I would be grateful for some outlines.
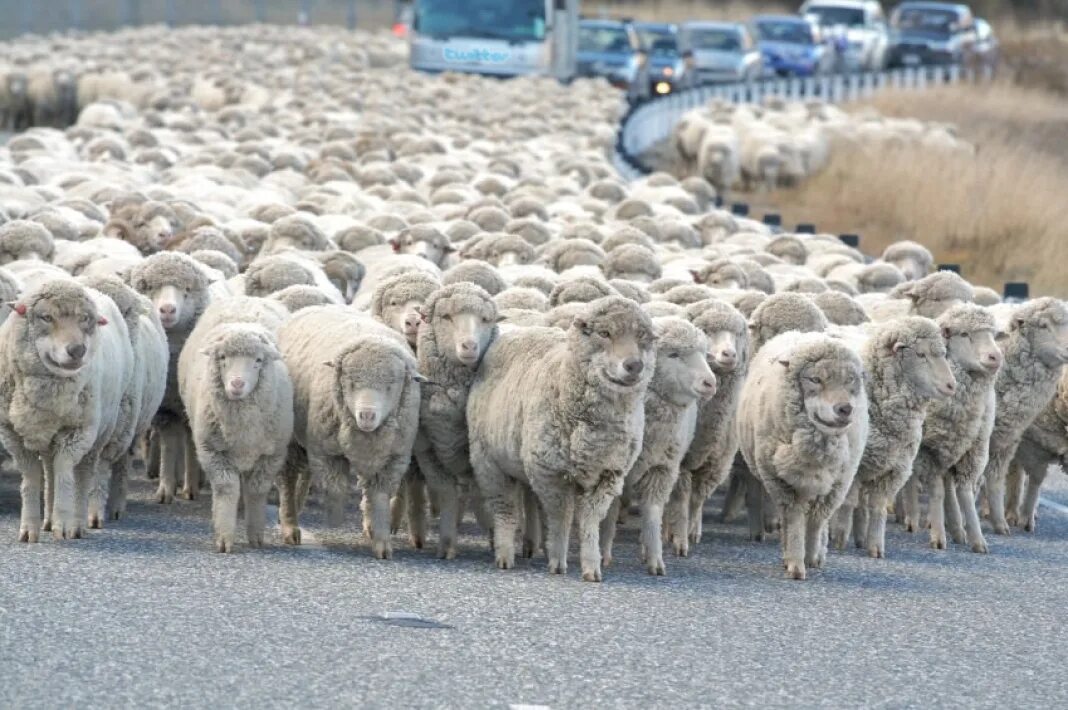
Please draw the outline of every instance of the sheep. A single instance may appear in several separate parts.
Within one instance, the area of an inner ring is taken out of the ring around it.
[[[951,369],[958,385],[953,397],[931,402],[927,408],[920,447],[912,465],[912,476],[898,500],[909,531],[917,530],[919,517],[918,486],[923,483],[930,492],[930,541],[933,549],[946,549],[946,521],[944,509],[950,513],[950,526],[953,539],[959,543],[967,541],[974,553],[987,553],[988,547],[982,532],[975,501],[977,490],[988,461],[990,437],[994,427],[996,404],[995,384],[1004,358],[995,340],[996,325],[993,316],[983,308],[970,304],[962,304],[947,310],[937,321],[946,341]],[[963,513],[963,531],[959,517]]]
[[[699,543],[703,533],[701,511],[705,502],[726,477],[737,452],[737,438],[734,424],[739,394],[748,370],[750,345],[746,320],[737,310],[727,304],[716,301],[706,301],[697,309],[687,309],[687,315],[695,326],[705,334],[709,341],[709,360],[718,383],[716,394],[698,405],[696,434],[681,463],[680,474],[665,511],[665,532],[677,555],[683,557],[688,555],[689,545]]]
[[[266,497],[285,462],[293,430],[293,388],[276,341],[276,331],[290,315],[280,303],[249,297],[236,297],[209,305],[189,335],[178,362],[178,382],[199,464],[212,486],[212,514],[215,550],[224,554],[233,550],[239,497],[243,500],[249,547],[261,547],[264,543]]]
[[[267,297],[282,304],[291,314],[308,307],[324,305],[331,305],[335,303],[332,297],[321,289],[315,286],[296,284],[274,292]]]
[[[899,268],[908,281],[917,281],[930,274],[934,264],[934,257],[927,248],[913,241],[904,240],[889,244],[882,254],[882,260]]]
[[[294,249],[300,251],[326,251],[338,248],[311,220],[299,214],[294,214],[276,219],[271,225],[267,239],[260,254],[270,255],[286,249]]]
[[[622,493],[623,479],[640,454],[644,427],[644,399],[655,361],[655,335],[651,320],[631,300],[611,295],[586,305],[565,333],[556,329],[526,328],[502,334],[485,355],[468,397],[467,412],[472,467],[487,507],[492,511],[495,559],[498,569],[515,567],[516,486],[529,487],[537,497],[548,524],[546,548],[550,574],[566,573],[569,530],[573,514],[577,519],[581,544],[580,559],[584,581],[602,581],[599,526],[614,498]],[[539,516],[527,508],[526,533],[531,538]]]
[[[662,268],[654,251],[638,244],[624,244],[608,253],[602,266],[605,276],[610,279],[618,279],[643,283],[649,283],[659,278],[662,274]]]
[[[55,249],[54,240],[50,232],[43,226],[37,222],[25,220],[13,220],[0,225],[0,264],[7,264],[14,261],[25,260],[34,260],[51,261]]]
[[[473,258],[483,260],[498,268],[519,264],[527,264],[533,262],[535,255],[534,247],[521,236],[505,233],[489,233],[472,239],[465,243],[464,258]],[[467,245],[477,239],[477,245],[471,245],[475,248],[468,249]]]
[[[369,312],[371,316],[404,336],[413,350],[416,346],[419,327],[422,322],[421,309],[433,293],[441,287],[440,280],[424,272],[407,272],[388,278],[378,284],[373,295]]]
[[[989,446],[989,457],[983,477],[989,508],[989,517],[995,532],[1004,535],[1010,533],[1005,514],[1005,481],[1008,469],[1024,432],[1053,397],[1064,364],[1068,362],[1068,306],[1056,299],[1045,297],[1033,300],[1012,310],[1008,332],[999,344],[1004,356],[1004,364],[998,373],[995,388],[997,403],[997,411]]]
[[[742,388],[737,421],[741,454],[747,466],[761,483],[780,512],[782,521],[783,557],[787,577],[800,580],[806,579],[806,567],[821,568],[826,556],[827,522],[846,496],[858,468],[867,438],[868,404],[863,384],[864,372],[860,359],[848,346],[822,333],[787,333],[772,339],[755,355],[749,376]]]
[[[856,300],[845,294],[837,291],[826,291],[811,295],[811,299],[820,309],[830,324],[841,326],[858,326],[871,321],[864,309]]]
[[[1006,503],[1006,519],[1009,525],[1018,526],[1026,532],[1034,532],[1036,528],[1039,492],[1051,465],[1059,465],[1063,468],[1068,449],[1068,372],[1066,368],[1058,381],[1055,395],[1024,432],[1008,477],[1009,493]],[[1018,500],[1021,486],[1024,487],[1022,500]]]
[[[540,261],[555,272],[560,273],[576,266],[589,266],[600,267],[606,257],[604,250],[595,243],[587,239],[573,238],[574,239],[559,240],[547,243],[540,254]]]
[[[974,291],[970,285],[956,273],[945,271],[940,271],[915,281],[906,281],[890,291],[888,300],[874,303],[868,310],[873,321],[884,321],[908,315],[917,315],[929,318],[936,318],[950,308],[961,303],[970,303],[974,301]]]
[[[1002,298],[995,290],[987,287],[978,286],[974,286],[975,304],[982,306],[994,306],[1002,303]]]
[[[133,356],[130,380],[120,402],[120,416],[125,426],[116,428],[111,442],[102,454],[103,463],[111,464],[105,469],[98,470],[98,478],[90,494],[89,527],[101,527],[103,518],[118,520],[126,513],[127,482],[133,465],[133,445],[147,433],[163,399],[167,382],[167,369],[169,357],[166,334],[150,301],[114,276],[84,276],[79,279],[81,283],[105,295],[114,302],[125,322]]]
[[[133,358],[126,326],[116,306],[106,297],[70,280],[54,280],[22,296],[0,331],[0,440],[22,475],[22,505],[19,534],[20,542],[37,542],[42,527],[41,512],[42,481],[47,481],[45,501],[45,530],[51,529],[55,540],[82,538],[87,521],[89,491],[101,451],[112,436]]]
[[[706,401],[716,393],[717,380],[707,361],[710,356],[708,340],[703,332],[686,320],[679,318],[662,318],[653,321],[657,332],[655,371],[645,395],[644,427],[641,452],[625,478],[624,495],[629,500],[637,500],[641,509],[641,553],[650,574],[663,576],[666,572],[663,559],[661,530],[663,511],[678,478],[680,464],[694,438],[700,402]],[[601,525],[600,540],[603,565],[609,566],[612,559],[612,546],[622,499],[615,499]]]
[[[691,272],[696,283],[715,288],[727,290],[738,289],[743,290],[749,287],[748,278],[744,269],[729,259],[717,259]]]
[[[549,309],[549,299],[542,291],[533,288],[511,287],[497,294],[494,298],[499,311],[518,309],[543,312]]]
[[[193,445],[185,421],[185,411],[181,401],[177,378],[179,356],[187,339],[209,302],[208,282],[203,270],[191,257],[175,252],[160,252],[147,258],[131,271],[129,281],[133,288],[151,301],[167,336],[169,355],[166,389],[163,400],[153,424],[159,430],[160,450],[159,486],[156,496],[157,503],[167,504],[172,503],[176,492],[176,473],[180,452],[184,452],[185,466],[183,497],[193,499],[197,497],[199,489],[199,471],[196,465]]]
[[[616,290],[619,294],[632,300],[639,304],[643,304],[647,303],[652,299],[648,292],[642,285],[632,281],[626,281],[618,279],[613,279],[609,281],[609,285]]]
[[[364,492],[364,531],[369,536],[374,559],[392,558],[390,534],[390,499],[408,468],[417,431],[421,382],[425,382],[404,338],[387,327],[342,305],[303,309],[278,329],[278,344],[293,385],[294,411],[294,440],[305,453],[311,477],[321,482],[331,501],[330,522],[338,525],[350,483],[355,477]],[[301,540],[296,470],[288,464],[280,481],[280,516],[285,544],[299,544]]]
[[[449,285],[457,283],[471,283],[477,285],[493,296],[498,294],[506,289],[508,285],[504,280],[499,271],[487,262],[472,259],[463,261],[449,269],[442,276],[442,285]]]
[[[345,303],[351,303],[360,287],[366,272],[364,265],[352,255],[340,250],[321,252],[308,252],[305,256],[315,258],[329,282],[342,296]]]
[[[867,375],[865,382],[869,411],[868,437],[857,473],[846,500],[835,514],[831,535],[836,548],[844,549],[851,525],[857,546],[866,548],[872,558],[885,558],[886,508],[909,478],[922,437],[922,429],[928,403],[953,397],[957,384],[948,361],[943,331],[931,320],[920,317],[908,317],[879,325],[851,341],[851,333],[845,336],[847,343],[855,342]]]
[[[395,253],[419,256],[444,269],[447,265],[447,259],[455,250],[448,236],[432,226],[417,224],[402,230],[388,241]]]
[[[614,288],[602,279],[590,276],[581,276],[562,280],[555,285],[549,296],[549,306],[554,307],[574,302],[589,302],[610,295],[619,295]]]
[[[438,556],[444,559],[454,559],[457,553],[457,529],[461,496],[475,485],[468,448],[466,413],[469,392],[486,352],[498,335],[496,304],[488,293],[475,284],[459,283],[444,287],[432,293],[421,310],[424,320],[418,331],[416,350],[420,372],[436,385],[424,388],[420,405],[419,440],[413,453],[430,490],[437,498],[439,510],[439,539]],[[420,517],[421,511],[416,511],[417,517],[408,521],[413,531],[421,531],[424,527]],[[412,540],[417,548],[422,541]]]
[[[811,300],[800,294],[792,293],[782,293],[767,297],[752,313],[749,325],[754,352],[758,350],[766,343],[776,336],[789,331],[808,332],[821,332],[827,329],[828,323],[822,312]]]
[[[229,279],[238,275],[239,266],[231,257],[224,253],[216,250],[205,249],[189,253],[193,259],[206,266],[220,273],[224,279]]]

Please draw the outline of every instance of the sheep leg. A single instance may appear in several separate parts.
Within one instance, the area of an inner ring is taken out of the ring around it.
[[[54,483],[54,495],[52,525],[53,537],[57,540],[81,538],[85,518],[78,516],[78,489],[74,459],[64,446],[60,445],[53,459]]]
[[[936,474],[931,477],[930,482],[928,513],[928,518],[930,526],[930,543],[932,548],[942,550],[947,548],[944,518],[944,499],[945,493],[944,489],[945,483],[944,477]]]
[[[1005,499],[1006,521],[1010,527],[1020,526],[1022,521],[1018,517],[1024,477],[1021,463],[1018,456],[1009,465],[1005,481],[1006,501]]]
[[[1005,514],[1005,492],[1007,471],[1013,451],[1009,451],[1004,447],[995,448],[991,442],[988,465],[985,474],[985,487],[989,511],[989,518],[995,533],[1002,535],[1009,535],[1010,531]]]
[[[872,516],[868,505],[859,505],[852,511],[851,522],[854,546],[858,549],[867,549],[870,543],[869,533]],[[883,512],[885,517],[885,505],[883,505]]]
[[[575,503],[580,541],[580,562],[583,580],[589,582],[601,582],[603,578],[599,540],[600,525],[614,499],[621,494],[622,478],[617,481],[602,480],[591,490],[580,492]],[[567,540],[565,536],[563,551],[566,559]]]
[[[896,523],[903,525],[906,521],[906,516],[905,489],[905,485],[897,493],[894,500],[894,513]],[[906,481],[906,486],[909,484]]]
[[[36,455],[19,461],[19,468],[22,473],[22,477],[20,489],[21,499],[21,513],[20,520],[19,541],[35,543],[39,541],[41,526],[42,489],[43,485],[44,471],[41,460]]]
[[[805,561],[807,523],[804,508],[800,505],[791,505],[782,507],[782,514],[783,528],[782,532],[783,542],[783,560],[787,577],[797,580],[804,580],[806,576]]]
[[[682,521],[689,542],[695,545],[700,543],[703,536],[703,509],[707,496],[703,494],[704,490],[699,481],[693,480],[689,484],[683,504],[686,508],[683,512],[684,520]],[[686,556],[685,552],[679,556]]]
[[[327,525],[332,528],[338,528],[344,525],[345,515],[349,500],[350,494],[347,481],[337,482],[331,486],[327,486],[326,498],[325,502]],[[364,525],[364,532],[367,533],[365,520]]]
[[[546,551],[548,559],[548,570],[550,574],[566,574],[568,545],[575,507],[574,495],[569,489],[554,489],[537,491],[547,518],[547,534]]]
[[[885,558],[886,543],[885,536],[887,513],[887,508],[885,500],[878,500],[866,508],[866,520],[862,521],[866,524],[866,545],[869,556],[878,559]]]
[[[805,516],[804,530],[805,566],[817,569],[822,568],[826,558],[826,553],[824,545],[829,520],[820,518],[810,513]]]
[[[542,519],[542,513],[536,496],[529,487],[523,486],[521,492],[524,508],[524,523],[522,557],[527,558],[532,558],[544,547]]]
[[[988,547],[982,532],[980,520],[976,504],[976,494],[972,484],[967,481],[959,481],[957,485],[958,499],[960,503],[968,542],[973,552],[980,553],[988,553]]]
[[[364,521],[365,528],[369,525],[371,533],[372,556],[376,559],[384,560],[392,558],[392,548],[390,530],[390,489],[379,486],[368,487],[364,484],[363,489],[365,514]]]
[[[848,538],[853,530],[854,515],[855,509],[848,501],[843,503],[833,515],[831,520],[830,533],[831,545],[838,550],[845,550]]]
[[[451,560],[457,557],[457,543],[460,508],[460,498],[458,485],[451,481],[440,481],[434,488],[437,495],[439,510],[439,534],[438,557],[442,559]]]
[[[493,488],[483,487],[487,509],[493,514],[493,549],[497,568],[503,570],[515,568],[515,537],[517,525],[516,483],[497,470],[491,477],[494,484]],[[439,505],[442,500],[439,495]]]
[[[295,452],[295,445],[291,445],[287,453],[287,461],[277,480],[277,484],[279,492],[279,520],[282,531],[283,543],[287,545],[299,545],[301,541],[301,531],[299,525],[298,485],[299,471],[294,465],[296,457],[303,458],[303,452]]]
[[[184,486],[181,492],[181,497],[192,502],[199,496],[200,484],[200,467],[193,438],[189,430],[183,426],[181,432],[184,448]]]
[[[765,489],[762,504],[762,523],[765,534],[772,534],[778,531],[781,527],[781,519],[777,513],[776,507],[772,501]]]
[[[391,534],[399,533],[407,507],[408,483],[408,474],[406,474],[395,495],[391,498],[390,502]]]
[[[764,497],[765,493],[762,484],[746,470],[743,475],[744,479],[745,502],[747,507],[749,534],[750,540],[760,542],[765,539],[764,516]]]
[[[477,523],[482,531],[492,540],[492,535],[493,523],[492,516],[488,514],[483,496],[477,486],[471,486],[469,493],[470,503],[473,510]]]
[[[963,544],[967,538],[962,522],[961,513],[956,488],[948,471],[945,475],[945,497],[944,502],[946,527],[949,536],[955,544]]]
[[[693,524],[690,517],[692,488],[692,474],[686,470],[682,470],[669,498],[664,514],[663,533],[666,540],[671,543],[677,556],[686,557],[689,551],[689,541]]]
[[[159,431],[160,465],[159,485],[156,497],[157,502],[163,504],[169,504],[173,502],[176,490],[176,477],[179,453],[183,445],[181,425],[170,424]]]
[[[255,548],[262,548],[265,543],[266,513],[267,498],[270,488],[249,480],[241,482],[241,490],[243,501],[247,536],[249,546]]]
[[[55,491],[54,469],[51,458],[46,455],[42,457],[43,463],[43,471],[44,519],[42,525],[42,530],[46,532],[52,532],[52,526]]]
[[[410,476],[406,481],[407,490],[405,495],[407,524],[410,544],[416,549],[422,549],[427,538],[426,497],[426,486],[422,476]]]
[[[641,503],[641,544],[644,551],[644,556],[647,569],[652,576],[666,576],[666,569],[663,557],[663,543],[661,535],[661,523],[663,515],[663,504],[658,501],[647,501]]]
[[[238,500],[240,493],[240,480],[235,472],[224,473],[217,469],[212,472],[212,519],[214,535],[215,548],[218,553],[229,553],[233,551],[236,533]]]
[[[729,477],[728,488],[725,496],[721,518],[721,522],[725,523],[729,522],[738,515],[743,504],[747,503],[746,490],[747,479],[736,463]]]
[[[149,431],[147,450],[145,459],[146,477],[150,480],[159,479],[161,468],[161,453],[160,432],[156,427]]]
[[[108,520],[118,520],[125,516],[128,493],[128,482],[133,463],[133,452],[128,452],[113,464],[110,478],[106,512]]]
[[[920,519],[921,511],[919,497],[920,487],[918,478],[914,474],[906,484],[903,490],[905,525],[906,532],[918,532],[920,529]]]
[[[87,515],[89,529],[103,529],[103,522],[106,514],[107,500],[107,492],[110,485],[111,472],[115,463],[109,464],[99,460],[90,478],[90,483],[88,493],[88,506]]]
[[[607,568],[611,565],[613,558],[612,551],[620,510],[622,506],[622,499],[618,498],[613,500],[600,526],[600,543],[602,562],[603,567]]]
[[[1045,460],[1025,461],[1024,470],[1026,474],[1025,489],[1018,518],[1019,525],[1027,532],[1034,532],[1036,528],[1038,503],[1041,487],[1048,472],[1049,461]]]

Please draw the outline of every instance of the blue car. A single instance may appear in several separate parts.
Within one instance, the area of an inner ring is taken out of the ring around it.
[[[694,73],[692,52],[681,45],[680,35],[678,26],[674,24],[642,22],[634,25],[642,43],[642,47],[648,57],[648,80],[651,93],[660,96],[693,86]]]
[[[611,20],[581,20],[579,24],[577,63],[578,76],[595,77],[604,77],[614,86],[627,92],[630,100],[648,97],[648,86],[646,57],[641,50],[641,40],[632,25],[627,22]]]
[[[804,77],[830,73],[836,67],[837,53],[834,44],[824,40],[818,27],[807,19],[794,16],[763,15],[755,17],[751,23],[753,34],[757,39],[763,57],[765,69],[778,76],[795,76]]]

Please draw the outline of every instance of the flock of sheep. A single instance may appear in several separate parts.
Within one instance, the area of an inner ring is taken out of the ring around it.
[[[752,191],[769,191],[779,187],[793,187],[826,168],[833,152],[852,147],[868,151],[913,146],[942,153],[976,154],[974,147],[956,135],[956,128],[951,124],[885,117],[872,109],[850,113],[823,102],[789,102],[777,97],[767,97],[762,104],[735,104],[717,100],[685,114],[673,132],[672,149],[679,171],[702,177],[723,194],[731,190]]]
[[[664,545],[682,557],[701,541],[703,503],[728,481],[724,516],[746,511],[754,540],[779,530],[787,575],[802,578],[851,537],[874,557],[884,557],[887,510],[913,531],[921,528],[920,491],[927,491],[931,545],[944,550],[948,538],[986,553],[977,504],[981,490],[996,533],[1015,523],[1033,531],[1037,496],[1048,465],[1068,453],[1068,307],[1049,297],[1011,306],[950,272],[932,272],[932,255],[918,243],[898,242],[874,262],[831,235],[785,234],[714,208],[716,189],[706,178],[656,174],[627,185],[614,174],[608,155],[622,105],[603,82],[524,79],[501,83],[470,76],[404,74],[334,45],[363,45],[389,57],[389,39],[312,30],[240,29],[143,30],[77,40],[78,51],[121,62],[113,47],[149,49],[166,73],[147,102],[104,99],[84,106],[70,129],[30,128],[0,149],[0,301],[0,440],[22,476],[20,541],[75,538],[125,514],[127,482],[139,457],[158,482],[158,503],[200,496],[202,472],[211,486],[214,549],[234,550],[242,501],[247,543],[264,545],[266,498],[276,486],[283,543],[301,543],[300,514],[312,494],[324,503],[329,525],[341,525],[358,490],[365,538],[376,558],[389,558],[400,529],[416,549],[428,543],[428,518],[436,517],[439,557],[457,556],[457,526],[469,510],[491,542],[498,568],[545,551],[550,572],[565,573],[571,525],[577,523],[582,577],[600,582],[617,528],[637,505],[643,561],[651,574],[665,574]],[[225,74],[222,103],[191,99],[190,88]]]

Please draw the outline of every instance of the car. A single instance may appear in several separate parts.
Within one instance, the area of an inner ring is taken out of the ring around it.
[[[1000,44],[994,33],[992,26],[985,20],[981,18],[975,18],[975,42],[972,46],[970,55],[965,57],[965,61],[971,64],[972,68],[980,71],[985,70],[991,73],[996,71],[1000,58]]]
[[[627,92],[631,101],[648,97],[649,89],[647,56],[642,49],[640,36],[629,21],[584,19],[579,22],[578,38],[577,75],[588,77],[604,77],[614,86]]]
[[[907,1],[896,7],[891,16],[891,34],[888,55],[888,67],[908,67],[926,65],[944,65],[961,64],[973,51],[976,40],[976,21],[967,5],[935,2],[919,2]]]
[[[783,15],[758,15],[751,22],[752,30],[758,41],[766,71],[779,76],[811,76],[829,73],[835,69],[836,53],[833,47],[822,34],[819,27],[803,17]]]
[[[633,24],[640,38],[642,47],[648,57],[648,79],[651,93],[660,97],[693,85],[691,69],[693,59],[692,54],[680,45],[679,29],[676,24],[643,22]]]
[[[888,30],[881,5],[873,0],[809,0],[801,6],[799,13],[819,25],[824,33],[835,42],[838,50],[838,68],[847,71],[881,71],[885,65],[889,40]]]
[[[744,24],[713,22],[688,22],[680,26],[680,45],[693,55],[692,70],[695,83],[752,81],[761,77],[763,73],[763,62],[760,50]]]

